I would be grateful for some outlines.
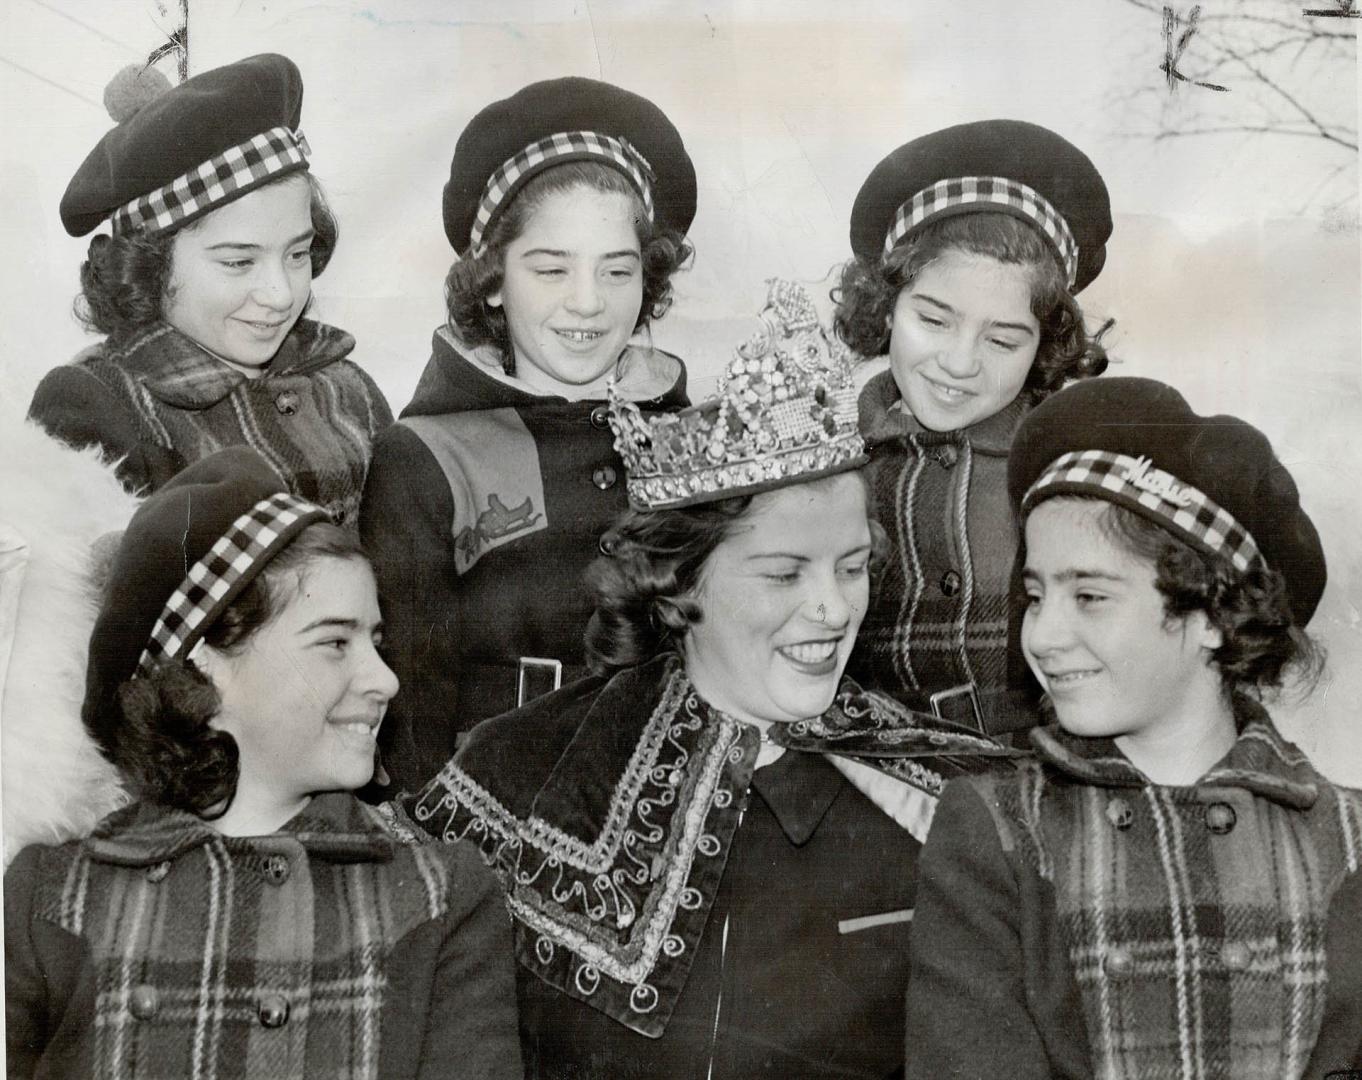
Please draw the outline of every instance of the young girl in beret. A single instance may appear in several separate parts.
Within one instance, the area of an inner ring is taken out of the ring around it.
[[[1076,1078],[1198,1077],[1252,1080],[1353,1075],[1362,1055],[1362,792],[1333,785],[1279,733],[1262,701],[1295,668],[1311,674],[1317,655],[1302,630],[1324,590],[1324,553],[1291,478],[1260,431],[1231,416],[1197,416],[1174,389],[1151,380],[1120,378],[1077,384],[1038,407],[1021,426],[1009,466],[1009,494],[1024,523],[1024,613],[1020,643],[1057,724],[1031,731],[1035,758],[1014,769],[949,783],[921,860],[907,1014],[910,1077]]]
[[[612,378],[622,394],[650,412],[685,405],[685,368],[676,357],[630,340],[670,305],[672,275],[691,255],[684,237],[695,212],[695,175],[679,134],[660,109],[639,95],[587,78],[564,78],[533,84],[477,113],[458,140],[444,197],[444,229],[458,256],[446,282],[449,320],[434,333],[433,353],[402,419],[378,441],[361,511],[361,531],[375,564],[389,625],[389,656],[406,689],[384,748],[384,763],[396,784],[415,788],[432,776],[454,751],[456,736],[483,718],[505,711],[586,672],[582,638],[591,604],[579,580],[613,518],[626,507],[623,468],[608,426],[604,387]]]
[[[1086,329],[1075,296],[1099,274],[1112,226],[1106,189],[1092,162],[1059,135],[1029,123],[996,120],[949,127],[902,145],[875,167],[857,195],[850,222],[854,259],[845,266],[837,294],[836,328],[845,341],[867,358],[888,354],[889,368],[866,383],[860,401],[860,424],[871,454],[870,480],[875,513],[890,535],[892,553],[865,624],[851,670],[863,684],[891,694],[907,705],[997,732],[1034,722],[1023,669],[1009,659],[1007,596],[1017,538],[1004,493],[1007,454],[1020,420],[1033,405],[1072,378],[1101,373],[1107,360]]]
[[[90,646],[84,721],[140,801],[108,817],[83,841],[24,849],[4,877],[7,1060],[10,1077],[520,1077],[509,932],[494,881],[471,846],[420,844],[402,816],[368,807],[351,795],[373,772],[375,734],[398,682],[377,653],[382,628],[372,571],[352,532],[330,524],[324,510],[287,493],[270,466],[250,449],[236,446],[191,465],[141,505],[122,540]]]
[[[302,317],[311,299],[311,280],[325,269],[337,240],[337,225],[307,164],[308,146],[299,129],[303,87],[296,65],[283,56],[264,54],[206,72],[170,89],[154,69],[125,69],[105,94],[117,125],[100,140],[70,182],[61,204],[62,222],[72,236],[84,236],[109,220],[112,232],[93,237],[83,266],[76,315],[104,339],[40,381],[29,414],[53,435],[75,446],[97,445],[113,460],[130,491],[153,492],[187,465],[224,446],[249,445],[267,460],[293,492],[321,505],[343,523],[354,519],[375,435],[392,421],[388,405],[370,377],[349,358],[355,342],[349,334]]]

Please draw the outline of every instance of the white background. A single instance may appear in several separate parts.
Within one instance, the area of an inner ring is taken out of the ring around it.
[[[1142,136],[1160,119],[1194,124],[1212,91],[1181,83],[1174,94],[1162,86],[1160,15],[1122,0],[827,0],[676,2],[525,0],[190,0],[190,73],[260,51],[284,51],[300,65],[307,86],[302,123],[342,227],[337,257],[317,284],[314,314],[357,335],[357,359],[373,373],[397,412],[407,403],[443,311],[440,287],[451,256],[440,224],[440,194],[457,134],[477,109],[533,80],[575,73],[604,78],[653,98],[677,123],[695,162],[700,184],[694,269],[678,279],[676,308],[654,329],[654,341],[688,360],[694,392],[704,392],[760,305],[768,276],[802,278],[825,299],[830,269],[846,257],[849,207],[866,172],[900,142],[947,124],[1002,115],[1037,122],[1061,132],[1091,155],[1108,182],[1117,221],[1104,275],[1080,297],[1093,318],[1117,317],[1112,370],[1173,381],[1201,412],[1233,412],[1264,428],[1294,473],[1325,540],[1331,581],[1313,628],[1331,650],[1330,675],[1311,698],[1280,713],[1288,730],[1332,777],[1362,784],[1362,469],[1358,229],[1355,161],[1319,139],[1234,135],[1152,141]],[[71,172],[110,124],[99,99],[117,68],[140,60],[179,23],[179,0],[8,0],[0,12],[0,275],[0,393],[23,406],[41,375],[90,341],[69,314],[85,244],[63,233],[55,208]],[[1328,95],[1356,123],[1357,69],[1306,63],[1288,71],[1292,92]],[[1232,14],[1238,0],[1205,0],[1202,17]],[[1232,81],[1217,106],[1247,102],[1250,88]],[[1282,0],[1281,19],[1299,18],[1299,5]],[[1330,20],[1354,33],[1362,20]]]

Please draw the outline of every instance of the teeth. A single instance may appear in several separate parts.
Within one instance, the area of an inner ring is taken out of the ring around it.
[[[368,723],[362,722],[354,722],[336,725],[343,730],[354,732],[365,735],[371,735],[374,729]]]
[[[797,662],[811,664],[823,662],[831,658],[836,652],[838,641],[834,639],[822,642],[810,642],[782,647],[780,651],[789,658]]]
[[[559,334],[573,341],[584,342],[597,339],[603,336],[604,331],[574,330],[558,330]]]
[[[1068,673],[1047,675],[1047,680],[1053,685],[1063,685],[1079,681],[1088,677],[1095,673],[1090,671],[1078,671]]]

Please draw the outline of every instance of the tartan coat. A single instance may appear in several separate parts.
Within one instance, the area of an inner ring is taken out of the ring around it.
[[[347,793],[319,795],[277,834],[254,838],[223,837],[194,815],[143,803],[111,814],[86,841],[25,848],[5,874],[6,1033],[9,1077],[59,1078],[387,1080],[391,1078],[520,1077],[509,928],[495,882],[471,846],[424,844],[393,808],[371,809]]]
[[[522,1046],[528,1076],[546,1080],[712,1077],[731,1080],[899,1076],[908,939],[919,853],[942,782],[935,759],[882,760],[882,772],[857,753],[916,744],[942,754],[970,754],[984,740],[917,726],[895,703],[845,684],[828,713],[771,735],[787,751],[775,762],[756,770],[757,730],[710,708],[694,690],[677,656],[664,655],[606,678],[588,678],[476,727],[457,755],[408,806],[412,819],[438,837],[475,841],[505,887],[515,933]]]
[[[952,781],[944,793],[921,863],[907,1011],[908,1076],[934,1080],[1005,1075],[1020,1080],[1297,1080],[1362,1066],[1362,792],[1330,784],[1275,728],[1260,706],[1240,700],[1241,735],[1227,756],[1193,786],[1151,785],[1107,739],[1079,739],[1047,727],[1031,734],[1039,757],[1015,770]]]
[[[29,417],[62,441],[77,447],[98,445],[110,460],[121,459],[116,471],[129,491],[146,494],[159,488],[186,466],[226,446],[250,445],[275,468],[292,493],[324,507],[340,524],[354,523],[375,437],[393,422],[387,402],[368,374],[348,358],[356,343],[349,333],[306,319],[298,319],[263,376],[253,379],[221,362],[170,325],[158,322],[121,343],[100,342],[42,378],[30,406]]]
[[[866,471],[873,513],[891,541],[847,672],[865,688],[891,695],[913,710],[929,710],[931,694],[972,684],[979,693],[988,731],[996,733],[1031,726],[1038,718],[1036,690],[1017,649],[1018,627],[1008,608],[1020,535],[1007,496],[1007,462],[1013,438],[1031,404],[1025,394],[996,414],[960,431],[936,432],[923,428],[906,408],[890,370],[872,376],[861,392],[859,425],[871,459]],[[965,697],[947,701],[946,718],[976,726]]]

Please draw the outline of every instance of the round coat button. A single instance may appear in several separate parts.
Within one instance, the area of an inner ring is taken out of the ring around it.
[[[952,468],[957,463],[958,457],[958,450],[954,445],[948,444],[944,444],[935,448],[931,455],[934,459],[946,468]]]
[[[263,868],[263,874],[270,883],[278,885],[286,881],[290,873],[290,865],[287,857],[277,854],[266,857]]]
[[[159,994],[154,987],[146,985],[139,985],[132,989],[129,1000],[130,1010],[133,1017],[139,1020],[148,1020],[154,1017],[159,1010]]]
[[[275,398],[275,405],[280,414],[287,416],[292,416],[298,412],[300,401],[298,393],[292,390],[286,390],[279,393]]]
[[[596,468],[592,474],[592,481],[599,489],[604,490],[612,488],[617,483],[617,472],[611,465],[604,465]]]
[[[1106,809],[1107,818],[1114,828],[1120,831],[1128,830],[1134,823],[1134,811],[1129,802],[1123,798],[1117,797],[1110,800]]]
[[[1251,960],[1251,956],[1248,948],[1245,944],[1238,942],[1230,942],[1221,947],[1221,960],[1226,969],[1233,971],[1243,971],[1248,967]]]
[[[1222,802],[1208,804],[1204,811],[1204,819],[1206,826],[1210,832],[1216,835],[1223,835],[1232,831],[1236,824],[1237,816],[1232,806]]]
[[[1130,975],[1134,969],[1134,962],[1132,956],[1124,949],[1118,948],[1112,950],[1103,961],[1103,966],[1106,973],[1111,979],[1122,979]]]
[[[609,425],[609,414],[607,405],[601,404],[592,409],[590,415],[590,422],[593,427],[600,429],[606,429]]]
[[[947,597],[953,597],[957,595],[961,589],[962,580],[960,575],[956,570],[952,569],[947,571],[942,577],[939,584],[941,592]]]
[[[598,548],[601,554],[608,556],[613,554],[617,544],[617,538],[612,534],[608,533],[602,535],[598,542]]]
[[[288,1000],[283,995],[266,995],[257,1000],[257,1013],[260,1024],[266,1028],[273,1029],[281,1027],[288,1022],[290,1007]]]

